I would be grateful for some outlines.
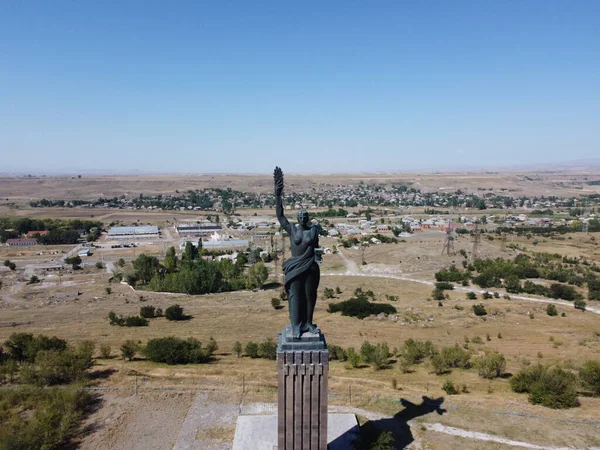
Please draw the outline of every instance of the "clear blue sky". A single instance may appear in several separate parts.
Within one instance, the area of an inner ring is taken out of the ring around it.
[[[384,171],[559,162],[600,156],[600,1],[509,1],[291,1],[62,1],[4,0],[0,4],[0,171],[68,171],[104,170],[199,173],[212,172],[269,172],[276,163],[287,172]]]

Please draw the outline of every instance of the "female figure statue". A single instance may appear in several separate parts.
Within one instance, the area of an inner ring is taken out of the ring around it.
[[[276,202],[276,214],[280,224],[288,234],[290,239],[292,257],[283,263],[285,289],[288,295],[289,305],[289,312],[292,329],[293,337],[297,339],[305,332],[315,332],[319,330],[313,322],[313,314],[316,302],[318,285],[320,280],[320,270],[319,266],[320,254],[317,250],[319,246],[319,225],[310,225],[309,216],[307,210],[301,210],[297,212],[298,225],[292,226],[283,213],[282,193],[284,185],[283,174],[280,168],[276,167],[274,173],[275,196]]]

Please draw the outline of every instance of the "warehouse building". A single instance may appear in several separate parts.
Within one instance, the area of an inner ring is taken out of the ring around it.
[[[134,239],[151,238],[159,238],[159,230],[158,226],[132,226],[130,227],[111,227],[108,233],[108,239],[129,239],[136,238]]]

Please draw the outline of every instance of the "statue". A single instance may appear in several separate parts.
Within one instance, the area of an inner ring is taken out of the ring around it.
[[[317,297],[317,290],[320,279],[320,264],[322,251],[319,247],[319,232],[320,228],[319,224],[310,225],[309,214],[305,209],[297,211],[298,225],[292,226],[285,216],[283,210],[282,195],[284,186],[283,171],[277,166],[274,171],[274,186],[276,205],[276,214],[280,224],[288,234],[290,239],[292,257],[283,263],[285,289],[288,295],[290,320],[294,339],[299,339],[303,332],[318,333],[318,328],[313,322],[313,314]]]

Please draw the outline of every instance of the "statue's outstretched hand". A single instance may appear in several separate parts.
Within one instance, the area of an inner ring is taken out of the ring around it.
[[[280,167],[276,166],[274,172],[274,192],[276,196],[281,196],[283,191],[284,185],[284,180],[283,173]]]

